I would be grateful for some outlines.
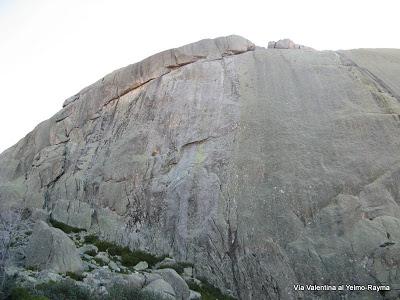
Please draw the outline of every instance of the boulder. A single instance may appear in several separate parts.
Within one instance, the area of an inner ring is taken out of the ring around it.
[[[105,252],[100,252],[94,257],[97,259],[102,261],[103,263],[108,264],[110,261],[110,259],[107,253]]]
[[[110,261],[108,264],[109,268],[113,271],[117,272],[121,272],[119,271],[121,270],[118,266],[114,261]]]
[[[142,261],[140,262],[134,266],[134,270],[138,271],[142,271],[148,268],[148,263],[144,261]]]
[[[98,249],[95,245],[89,244],[84,244],[82,247],[78,248],[78,252],[82,255],[84,254],[93,253],[97,254],[98,253]]]
[[[161,268],[171,266],[176,264],[177,263],[175,259],[173,258],[166,257],[166,258],[161,261],[161,262],[156,265],[157,268]]]
[[[154,273],[159,275],[163,278],[162,279],[169,283],[173,288],[175,292],[177,299],[181,300],[185,300],[189,298],[190,293],[189,288],[186,282],[185,281],[175,270],[166,268],[168,269],[162,269],[154,271]]]
[[[107,285],[107,286],[111,284],[116,277],[115,273],[111,272],[112,271],[107,268],[97,268],[91,272],[89,272],[85,278],[84,277],[83,282],[91,286],[98,286],[103,285],[103,286]]]
[[[86,260],[89,261],[90,261],[94,258],[90,255],[86,254],[81,254],[81,257]]]
[[[64,278],[60,275],[56,273],[47,271],[48,270],[44,270],[39,273],[36,278],[39,284],[41,283],[45,283],[51,281],[55,282],[60,281]]]
[[[26,248],[26,266],[38,268],[41,270],[50,270],[56,273],[77,272],[83,271],[83,263],[75,246],[71,239],[61,230],[51,227],[42,221],[38,221],[34,227],[33,232],[29,240],[29,242]]]
[[[176,295],[171,285],[162,279],[157,279],[148,284],[145,288],[142,289],[143,292],[159,295],[161,299],[170,300],[174,300],[179,299],[181,298],[176,298]]]
[[[159,279],[161,279],[163,278],[159,275],[154,273],[150,273],[144,272],[143,274],[145,278],[145,285],[147,285],[151,282]]]
[[[189,300],[201,300],[202,298],[200,293],[192,290],[190,290]]]
[[[137,288],[142,288],[145,284],[145,276],[141,274],[137,273],[133,273],[125,276],[125,278],[127,282],[128,285]]]

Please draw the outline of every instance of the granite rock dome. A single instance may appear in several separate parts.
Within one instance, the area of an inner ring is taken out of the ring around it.
[[[329,300],[330,294],[294,291],[293,284],[400,284],[400,49],[363,49],[344,51],[310,51],[306,49],[264,49],[238,35],[205,40],[154,55],[140,62],[115,71],[65,101],[63,108],[51,118],[41,123],[23,139],[0,155],[0,207],[17,205],[47,209],[54,220],[98,233],[104,238],[132,248],[142,248],[158,254],[167,254],[194,263],[196,274],[206,276],[213,283],[242,299],[294,299],[313,296]],[[369,292],[369,296],[380,300],[382,294]],[[393,289],[386,297],[398,297]],[[354,297],[363,295],[349,292]]]

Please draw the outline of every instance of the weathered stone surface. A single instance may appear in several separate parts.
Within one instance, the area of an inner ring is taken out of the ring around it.
[[[276,42],[274,41],[270,41],[268,44],[268,48],[271,49],[297,49],[310,50],[314,50],[311,48],[303,45],[297,44],[295,44],[292,40],[288,39],[283,39]]]
[[[51,272],[44,270],[46,271],[42,271],[37,275],[36,279],[38,284],[49,282],[51,281],[56,282],[60,281],[62,280],[62,276],[59,274]]]
[[[163,280],[164,280],[172,286],[175,292],[176,296],[177,299],[181,300],[185,300],[189,298],[190,293],[189,288],[187,284],[183,279],[175,270],[166,268],[167,269],[164,269],[156,270],[155,273],[161,276]]]
[[[108,264],[109,268],[113,271],[118,272],[120,272],[120,269],[116,263],[112,261],[111,260]]]
[[[94,257],[97,259],[102,261],[103,263],[108,264],[110,261],[110,259],[107,253],[105,252],[100,252]]]
[[[147,285],[151,282],[158,279],[162,279],[162,278],[159,274],[151,273],[143,273],[143,274],[145,278],[145,285]]]
[[[144,276],[140,274],[119,274],[114,272],[107,267],[103,267],[101,268],[96,268],[92,271],[87,273],[83,281],[90,286],[90,285],[94,286],[98,286],[103,285],[109,287],[113,286],[115,284],[129,285],[134,287],[139,288],[143,287],[144,283]]]
[[[76,200],[70,200],[70,201],[59,199],[53,206],[51,214],[51,218],[55,220],[69,225],[73,227],[85,229],[89,229],[91,226],[93,210],[88,203]]]
[[[168,258],[163,259],[163,261],[162,261],[155,266],[159,268],[165,267],[172,266],[176,264],[177,263],[175,259],[167,257]]]
[[[141,62],[113,72],[66,101],[64,108],[52,118],[42,123],[14,146],[0,154],[0,207],[18,203],[51,211],[69,224],[82,224],[107,239],[126,245],[176,257],[177,261],[193,261],[195,274],[205,276],[213,283],[243,299],[280,299],[313,298],[307,292],[294,294],[293,283],[332,283],[377,284],[384,279],[395,285],[398,263],[396,258],[400,216],[399,165],[400,127],[400,49],[367,49],[335,52],[276,49],[264,49],[239,36],[203,41],[155,55]],[[370,294],[365,296],[377,298],[380,294]],[[57,207],[63,208],[60,213],[54,213]]]
[[[46,222],[49,220],[50,216],[49,212],[48,211],[43,209],[39,209],[35,208],[35,210],[34,208],[31,215],[31,219],[34,221],[38,221],[40,220]]]
[[[98,248],[94,245],[90,244],[86,244],[82,246],[83,247],[78,248],[78,252],[82,255],[88,253],[88,252],[92,252],[97,254],[98,252]]]
[[[42,221],[39,221],[35,226],[26,249],[26,267],[36,267],[42,270],[50,270],[56,273],[75,272],[79,272],[83,271],[83,263],[74,244],[65,233],[58,229],[50,227]]]
[[[134,266],[134,270],[138,271],[142,271],[148,268],[148,263],[144,261],[142,261],[140,262]]]
[[[200,293],[192,290],[190,290],[190,293],[189,300],[201,300],[202,298]]]
[[[125,277],[128,285],[137,288],[141,288],[144,286],[145,282],[145,276],[141,274],[137,273],[132,273],[134,274],[130,274]]]
[[[157,279],[148,284],[142,291],[147,292],[154,294],[161,295],[159,296],[163,299],[168,299],[175,300],[177,299],[174,290],[171,285],[162,279]]]
[[[192,277],[193,275],[193,268],[191,267],[186,267],[185,269],[184,267],[183,276],[186,277]]]

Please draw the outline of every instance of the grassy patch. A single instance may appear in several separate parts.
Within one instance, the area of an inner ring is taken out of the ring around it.
[[[189,288],[192,290],[199,292],[202,296],[202,300],[235,300],[237,299],[225,294],[218,288],[209,283],[205,278],[201,278],[202,283],[199,285],[194,282],[190,281],[188,283]]]
[[[95,235],[89,235],[85,237],[85,243],[89,243],[93,244],[97,247],[99,251],[104,252],[108,252],[109,255],[114,256],[121,256],[121,263],[125,266],[129,267],[134,266],[141,261],[145,261],[150,265],[148,266],[153,266],[157,263],[163,260],[167,256],[156,256],[144,251],[138,250],[131,251],[128,247],[123,247],[107,241],[101,240]]]
[[[36,287],[37,294],[44,296],[52,300],[89,300],[95,298],[93,294],[88,290],[76,284],[71,280],[64,280],[59,282],[50,282],[41,284]]]
[[[68,234],[71,233],[78,233],[83,231],[87,231],[85,229],[73,227],[64,223],[56,221],[56,220],[51,219],[50,222],[52,226],[59,229]]]
[[[184,268],[192,267],[193,269],[193,264],[188,262],[177,262],[177,263],[169,265],[164,266],[160,266],[159,269],[165,269],[169,268],[173,269],[179,274],[183,274],[184,270]]]
[[[156,256],[146,252],[140,250],[130,251],[129,248],[125,247],[124,251],[120,254],[121,258],[121,263],[126,266],[134,266],[141,261],[146,261],[150,267],[154,266],[154,265],[163,260],[166,256]]]
[[[94,244],[98,241],[99,241],[98,237],[97,236],[92,234],[93,235],[88,235],[84,237],[84,242],[87,243]]]
[[[0,299],[15,300],[163,300],[165,299],[158,294],[144,292],[129,285],[116,284],[108,289],[108,295],[99,295],[92,292],[86,288],[76,284],[73,280],[69,279],[57,282],[51,281],[47,283],[40,284],[35,287],[22,287],[15,284],[14,278],[6,278],[5,286],[0,291]]]
[[[37,266],[31,265],[33,266],[29,266],[25,269],[36,272],[39,271],[39,267]]]
[[[108,300],[161,300],[166,299],[157,294],[147,292],[143,292],[138,289],[135,288],[130,286],[118,284],[116,284],[109,289],[109,294],[101,299]]]
[[[36,295],[35,295],[31,293],[31,291],[25,288],[21,287],[16,287],[12,289],[8,299],[15,300],[48,300],[50,299],[44,296]]]

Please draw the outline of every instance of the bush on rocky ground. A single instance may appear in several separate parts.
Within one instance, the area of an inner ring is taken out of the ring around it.
[[[50,221],[51,225],[55,228],[57,228],[68,234],[73,233],[78,233],[83,231],[87,231],[85,229],[73,227],[64,223],[56,221],[57,220],[51,219]]]
[[[142,291],[134,287],[128,285],[116,284],[109,289],[107,295],[97,295],[86,288],[78,285],[72,280],[65,280],[58,282],[51,281],[47,283],[41,284],[34,287],[24,287],[16,285],[14,281],[10,277],[6,282],[5,288],[3,290],[0,294],[0,300],[91,300],[89,299],[98,300],[164,300],[160,295]]]
[[[225,294],[218,288],[209,283],[205,278],[201,278],[201,284],[197,284],[196,282],[192,281],[187,282],[190,289],[194,291],[199,292],[202,296],[202,300],[235,300],[235,298]]]
[[[84,281],[82,280],[86,277],[81,274],[73,272],[67,272],[66,275],[72,279],[76,281]]]
[[[86,261],[93,263],[87,266],[90,273],[68,272],[62,277],[58,275],[59,279],[48,278],[55,281],[43,281],[42,274],[33,268],[32,272],[21,271],[22,276],[8,279],[3,289],[0,288],[0,300],[6,299],[37,300],[92,299],[96,300],[139,299],[147,300],[162,299],[162,294],[152,294],[159,291],[146,289],[146,285],[140,284],[132,287],[127,281],[123,283],[116,281],[116,285],[106,287],[100,284],[88,285],[86,278],[95,270],[108,270],[108,274],[116,278],[122,274],[113,273],[114,268],[110,270],[106,267],[114,260],[120,265],[125,265],[124,269],[117,268],[117,273],[124,272],[130,274],[134,267],[140,262],[147,264],[154,269],[153,272],[157,273],[157,269],[169,268],[175,270],[179,279],[183,281],[179,274],[188,281],[189,288],[201,294],[203,300],[232,300],[233,298],[224,294],[217,288],[208,283],[206,279],[191,281],[193,264],[186,262],[178,262],[174,259],[163,256],[156,256],[141,250],[132,251],[127,247],[123,247],[110,242],[99,239],[97,235],[89,235],[81,230],[53,220],[52,225],[62,230],[80,247],[93,248],[92,251],[80,252],[81,256],[87,255]],[[96,255],[102,252],[107,252],[102,254],[112,260],[109,264]],[[141,274],[151,274],[148,269]],[[9,242],[9,236],[5,234],[5,240]],[[36,286],[32,287],[35,280],[37,281]],[[29,280],[24,278],[28,274]],[[105,281],[111,279],[106,276]],[[169,288],[176,290],[175,286]],[[96,264],[106,269],[99,268]],[[15,219],[20,221],[22,217]]]
[[[166,256],[156,256],[144,251],[138,250],[131,251],[128,247],[123,247],[107,241],[101,240],[95,235],[89,235],[85,237],[85,243],[89,243],[95,245],[99,251],[104,252],[108,252],[109,255],[114,256],[121,256],[121,261],[124,266],[131,267],[135,266],[138,263],[142,261],[146,261],[149,265],[151,267],[163,260]]]
[[[16,286],[15,279],[16,278],[10,277],[5,277],[2,288],[0,288],[0,300],[49,300],[47,297],[43,296],[36,295],[30,291],[31,290],[17,285]]]
[[[51,300],[88,300],[96,298],[92,293],[92,292],[85,288],[78,285],[72,280],[62,280],[64,281],[55,282],[49,281],[51,282],[41,284],[37,286],[33,293],[38,295],[47,297]]]
[[[8,299],[13,300],[48,300],[50,299],[44,296],[32,295],[28,289],[20,287],[15,287],[17,288],[12,289]]]

